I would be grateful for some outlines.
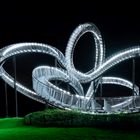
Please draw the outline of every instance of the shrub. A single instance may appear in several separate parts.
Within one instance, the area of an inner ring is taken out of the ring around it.
[[[94,114],[96,115],[83,114],[79,112],[73,111],[62,110],[56,109],[50,109],[48,110],[36,112],[31,113],[25,116],[25,124],[30,125],[45,127],[90,127],[94,126],[99,127],[110,127],[114,128],[119,127],[128,127],[128,128],[133,126],[135,127],[140,125],[140,115],[139,113],[135,114],[118,114],[100,115]]]

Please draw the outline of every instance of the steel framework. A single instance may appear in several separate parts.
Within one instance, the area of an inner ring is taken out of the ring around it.
[[[137,57],[139,57],[140,53],[140,46],[135,46],[131,48],[126,49],[115,54],[105,59],[105,47],[103,43],[101,33],[95,25],[91,23],[86,23],[81,25],[80,25],[75,29],[70,38],[67,45],[66,49],[65,56],[57,49],[49,45],[38,43],[19,43],[11,45],[5,47],[0,50],[0,64],[1,62],[0,71],[0,77],[8,84],[14,88],[16,85],[16,90],[21,93],[35,100],[45,104],[47,102],[53,106],[61,108],[70,110],[75,109],[80,111],[84,113],[111,113],[124,112],[139,111],[140,102],[139,93],[139,88],[130,81],[117,77],[103,77],[99,80],[101,75],[115,65],[120,63],[125,60],[131,59]],[[32,73],[32,78],[34,92],[17,81],[14,85],[14,78],[6,72],[3,66],[4,62],[9,58],[24,53],[42,53],[50,55],[56,58],[61,67],[40,66],[34,69]],[[93,64],[93,68],[87,73],[83,73],[79,71],[74,67],[73,60],[74,49],[79,39],[83,35],[88,32],[92,33],[93,37],[95,41],[95,49],[96,53],[95,60],[95,64]],[[101,101],[102,100],[104,104],[102,107],[99,101],[99,98],[95,96],[97,89],[100,84],[113,84],[117,85],[124,86],[133,90],[134,94],[133,96],[126,97],[122,97],[114,98],[116,97],[108,98],[102,97]],[[75,94],[71,94],[71,92],[63,89],[56,85],[51,82],[51,80],[59,80],[67,83],[68,85],[72,86],[75,91]],[[81,83],[90,83],[90,86],[85,94]],[[134,108],[133,101],[135,101],[135,110]]]

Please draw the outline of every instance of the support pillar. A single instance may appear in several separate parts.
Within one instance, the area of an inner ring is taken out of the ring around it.
[[[17,78],[16,75],[17,77],[16,72],[16,58],[17,57],[13,56],[13,61],[14,75],[14,84],[15,98],[15,105],[16,117],[18,117],[18,101],[17,94],[16,83],[17,79],[16,81]]]
[[[135,59],[133,57],[132,64],[132,81],[133,85],[132,92],[132,96],[135,96],[134,86],[135,86]],[[136,107],[135,102],[135,97],[133,99],[133,103],[134,109]]]
[[[5,81],[5,105],[6,113],[6,117],[8,117],[8,102],[7,89],[7,83]]]

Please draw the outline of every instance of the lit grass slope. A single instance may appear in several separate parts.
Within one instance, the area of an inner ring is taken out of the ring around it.
[[[9,118],[7,119],[0,119],[0,140],[140,140],[140,137],[139,130],[132,131],[120,130],[103,129],[95,128],[57,128],[53,127],[49,128],[43,128],[39,127],[29,126],[24,125],[24,119],[22,118]]]

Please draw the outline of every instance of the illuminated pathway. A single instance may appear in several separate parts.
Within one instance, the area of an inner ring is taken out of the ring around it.
[[[21,84],[16,80],[16,89],[21,93],[33,99],[43,103],[47,102],[52,105],[56,107],[67,109],[69,110],[74,109],[78,110],[84,113],[100,113],[98,112],[104,113],[106,112],[111,113],[122,112],[127,109],[130,111],[134,106],[134,102],[137,103],[137,108],[139,108],[140,103],[138,95],[139,95],[139,88],[130,81],[117,77],[104,77],[100,78],[101,75],[115,65],[120,63],[125,60],[134,58],[140,56],[140,46],[136,46],[122,51],[106,59],[105,58],[105,50],[100,32],[94,24],[87,23],[79,26],[75,29],[70,38],[67,45],[66,49],[65,56],[57,49],[49,45],[37,43],[21,43],[10,45],[1,49],[0,52],[0,61],[1,65],[0,70],[0,75],[2,79],[12,87],[14,88],[14,78],[9,75],[3,68],[3,63],[10,57],[25,53],[42,53],[50,55],[56,58],[61,67],[39,66],[33,70],[32,75],[33,87],[34,91],[27,88]],[[90,31],[93,35],[95,42],[95,49],[96,53],[95,60],[95,64],[93,64],[93,69],[86,73],[83,73],[75,69],[73,62],[74,49],[77,43],[81,36]],[[134,96],[127,97],[113,98],[106,98],[102,97],[103,104],[103,108],[98,98],[94,96],[98,88],[99,84],[114,84],[124,86],[133,90],[134,90]],[[62,81],[66,83],[74,89],[75,93],[73,95],[70,91],[59,88],[59,85],[56,85],[51,82],[53,80],[58,80]],[[82,86],[81,83],[90,83],[89,89],[85,94]]]

